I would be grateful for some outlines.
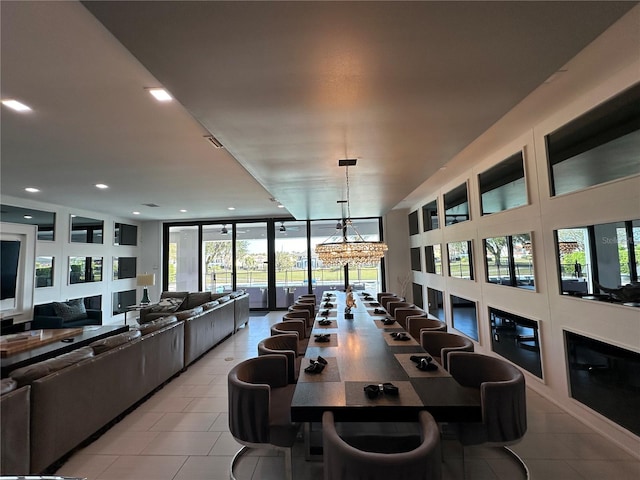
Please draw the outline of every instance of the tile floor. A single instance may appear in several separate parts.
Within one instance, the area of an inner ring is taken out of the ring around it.
[[[164,387],[94,442],[73,454],[56,472],[60,475],[82,477],[92,480],[228,480],[230,459],[240,447],[228,432],[226,375],[230,368],[243,359],[255,356],[257,343],[269,335],[269,325],[281,320],[282,312],[273,312],[261,317],[252,317],[248,326],[215,348]],[[528,391],[529,430],[520,443],[511,448],[526,461],[532,480],[572,480],[597,479],[636,480],[640,478],[640,462],[534,392]],[[481,447],[466,447],[463,458],[461,447],[453,440],[444,440],[443,445],[443,480],[517,480],[524,477],[519,465],[501,449]],[[242,458],[235,472],[238,480],[283,480],[283,457],[272,450],[253,451]],[[305,461],[302,440],[294,449],[294,479],[317,480],[322,478],[322,463]]]

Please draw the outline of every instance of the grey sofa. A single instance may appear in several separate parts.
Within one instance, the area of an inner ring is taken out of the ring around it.
[[[0,399],[0,422],[2,426],[2,432],[0,446],[0,475],[15,475],[28,473],[29,469],[30,447],[30,386],[28,385],[19,388],[16,381],[10,378],[2,379],[2,387]]]
[[[51,302],[34,306],[33,319],[31,329],[48,329],[71,328],[88,325],[102,325],[102,310],[90,309],[85,308],[83,299],[77,299],[65,302]]]

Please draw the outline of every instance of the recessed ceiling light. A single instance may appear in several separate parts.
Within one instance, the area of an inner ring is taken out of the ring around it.
[[[284,208],[284,205],[280,204],[278,204],[277,207],[280,208]]]
[[[164,89],[162,88],[149,88],[148,91],[156,100],[163,102],[171,101],[172,99],[171,95]]]
[[[2,104],[3,104],[9,108],[13,109],[14,111],[23,112],[32,111],[32,109],[28,106],[16,100],[10,99],[6,99],[8,100],[2,100]]]
[[[34,217],[30,215],[24,215],[23,218],[27,219],[31,219]]]
[[[33,187],[28,187],[24,189],[26,190],[25,191],[32,193],[36,193],[41,191],[37,188]]]
[[[180,211],[181,213],[185,213],[188,211],[185,209],[181,209]]]
[[[235,210],[235,207],[228,207],[228,210],[232,211]]]
[[[135,215],[140,215],[140,212],[138,211],[133,211],[132,214]]]
[[[95,187],[97,187],[99,189],[105,189],[109,188],[108,185],[100,183],[96,184],[95,183]]]

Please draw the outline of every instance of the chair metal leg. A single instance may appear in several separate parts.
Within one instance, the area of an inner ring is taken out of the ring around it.
[[[292,469],[292,448],[277,447],[278,450],[284,450],[285,474],[285,480],[293,480]],[[236,465],[242,456],[250,450],[250,447],[246,446],[242,446],[242,447],[234,456],[231,461],[230,466],[230,480],[239,480],[235,477],[234,470]]]
[[[249,449],[249,447],[245,446],[243,446],[234,456],[231,461],[230,466],[230,480],[237,480],[234,474],[234,468],[237,462],[243,454],[244,455]]]

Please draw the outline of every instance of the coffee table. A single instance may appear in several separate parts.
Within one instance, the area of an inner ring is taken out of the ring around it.
[[[2,378],[7,377],[12,370],[51,358],[87,345],[97,340],[128,331],[129,327],[125,325],[104,325],[100,326],[89,326],[67,329],[48,329],[29,331],[18,334],[9,335],[0,337],[0,369]]]

